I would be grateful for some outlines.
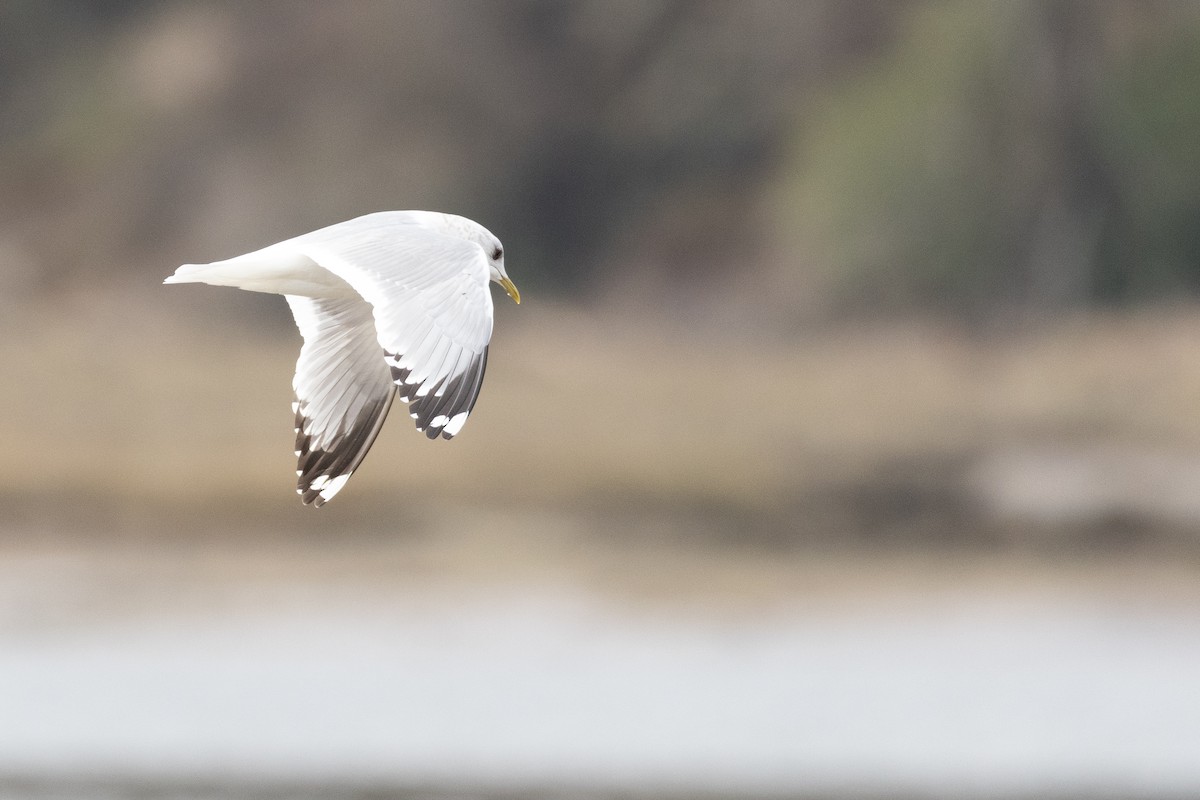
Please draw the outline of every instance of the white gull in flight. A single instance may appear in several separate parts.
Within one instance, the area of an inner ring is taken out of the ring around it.
[[[307,233],[231,259],[206,264],[181,266],[165,283],[203,283],[285,295],[304,340],[294,378],[299,492],[304,503],[322,506],[342,488],[374,442],[397,392],[420,430],[430,438],[451,438],[462,429],[481,389],[493,324],[493,306],[487,284],[498,282],[518,304],[519,292],[505,273],[502,243],[482,226],[461,216],[427,211],[392,211],[370,214]]]

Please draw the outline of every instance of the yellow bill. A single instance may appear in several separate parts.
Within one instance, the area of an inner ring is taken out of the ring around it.
[[[516,304],[520,304],[520,294],[517,288],[507,276],[503,276],[500,281],[500,283],[510,297],[514,300]]]

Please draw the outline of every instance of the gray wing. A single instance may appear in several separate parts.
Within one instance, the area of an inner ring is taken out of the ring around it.
[[[374,443],[394,398],[394,386],[377,339],[371,306],[358,297],[331,299],[286,295],[287,300],[304,341],[293,382],[296,417],[297,490],[306,504],[323,505],[341,489]]]
[[[488,257],[477,244],[418,226],[399,224],[393,219],[365,217],[358,224],[337,226],[301,236],[289,244],[348,283],[372,306],[376,341],[402,401],[409,404],[410,415],[429,438],[451,438],[462,429],[478,397],[485,370],[493,318]]]

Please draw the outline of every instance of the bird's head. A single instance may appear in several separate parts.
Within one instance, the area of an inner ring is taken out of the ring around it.
[[[499,240],[489,233],[490,240],[488,254],[491,280],[501,285],[507,293],[516,303],[520,305],[520,293],[506,273],[504,267],[504,255],[503,248]]]
[[[516,303],[520,304],[520,293],[505,272],[503,247],[498,238],[483,226],[467,218],[456,215],[437,212],[411,211],[408,213],[417,223],[475,243],[482,249],[488,261],[491,281],[499,284]]]

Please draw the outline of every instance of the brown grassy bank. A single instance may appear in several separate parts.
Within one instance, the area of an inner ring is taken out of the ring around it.
[[[501,310],[485,392],[467,431],[453,442],[427,442],[396,414],[339,501],[320,511],[302,508],[292,493],[290,379],[299,337],[273,318],[270,325],[199,314],[193,306],[221,300],[197,293],[133,314],[117,299],[91,297],[19,313],[6,320],[0,358],[7,379],[0,385],[3,517],[10,529],[189,532],[198,529],[419,530],[444,517],[480,509],[511,513],[563,513],[586,518],[598,534],[697,538],[738,543],[904,544],[1011,543],[1026,537],[1091,544],[1151,538],[1189,544],[1200,521],[1186,503],[1200,446],[1200,318],[1195,310],[1081,317],[983,337],[933,322],[882,322],[781,335],[735,332],[641,316],[531,305]],[[1056,480],[1070,499],[1079,479],[1096,481],[1098,453],[1103,479],[1123,489],[1092,494],[1114,501],[1054,505]],[[1028,513],[1005,487],[1015,471],[1051,497]],[[1164,496],[1159,481],[1145,479],[1147,457],[1177,484]],[[1064,462],[1074,484],[1043,465]],[[1013,454],[1051,454],[1040,459],[995,460]],[[1027,473],[1048,469],[1045,482]]]

